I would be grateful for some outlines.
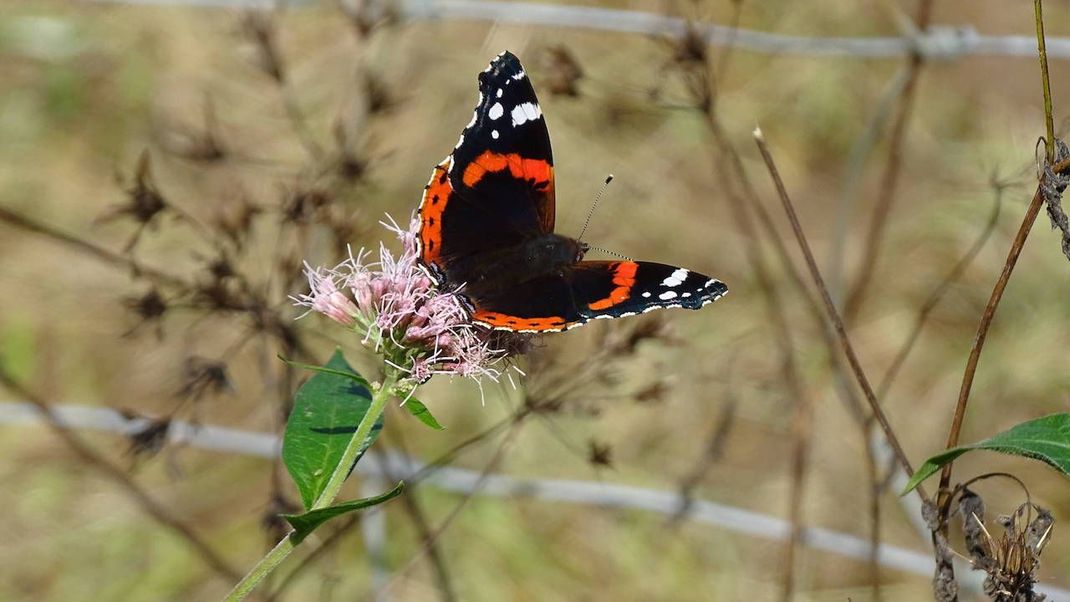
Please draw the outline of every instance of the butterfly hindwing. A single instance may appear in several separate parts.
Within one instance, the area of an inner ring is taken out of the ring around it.
[[[479,77],[479,101],[452,154],[434,170],[420,207],[421,228],[420,243],[422,260],[448,273],[450,260],[516,245],[529,237],[553,231],[555,210],[553,161],[548,132],[532,85],[517,58],[506,51],[498,56]]]
[[[727,292],[727,287],[720,281],[686,269],[658,263],[629,261],[580,261],[565,272],[534,279],[496,295],[476,301],[475,321],[491,327],[507,330],[541,332],[566,330],[594,319],[623,317],[666,307],[699,308],[718,299]]]

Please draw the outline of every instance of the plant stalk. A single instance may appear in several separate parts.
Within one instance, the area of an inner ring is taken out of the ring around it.
[[[331,505],[340,491],[352,468],[364,442],[384,410],[387,402],[391,397],[397,378],[389,375],[385,381],[374,393],[368,410],[359,424],[322,493],[308,510],[317,510]],[[235,602],[243,600],[254,590],[259,583],[279,566],[296,547],[292,537],[295,532],[291,531],[249,571],[224,599],[225,602]]]
[[[948,449],[957,445],[979,359],[991,324],[1006,287],[1032,227],[1044,203],[1044,195],[1039,184],[1013,242],[1002,270],[983,312],[965,370],[946,445]],[[1038,53],[1041,70],[1047,137],[1045,141],[1046,147],[1047,164],[1052,165],[1054,158],[1054,144],[1053,111],[1043,23],[1042,0],[1034,0]],[[945,510],[944,506],[949,499],[947,495],[952,473],[953,461],[942,468],[939,488],[940,494],[938,503],[942,514]],[[1055,173],[1060,173],[1066,166],[1062,163],[1052,166]]]
[[[1046,137],[1045,141],[1047,162],[1054,162],[1055,139],[1053,119],[1053,110],[1046,45],[1044,30],[1042,0],[1034,0],[1038,54],[1041,72],[1046,126]]]

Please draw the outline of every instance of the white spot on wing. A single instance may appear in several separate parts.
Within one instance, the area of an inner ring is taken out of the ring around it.
[[[491,135],[493,139],[498,139],[500,135],[498,131],[499,130],[492,130]]]
[[[669,300],[673,299],[677,297],[677,293],[673,291],[665,291],[659,295],[659,299],[664,300]]]
[[[488,110],[488,117],[492,120],[496,120],[500,118],[504,113],[504,109],[501,103],[496,103]],[[515,108],[514,113],[515,115]]]
[[[517,73],[511,76],[513,80],[517,80],[518,81],[523,79],[527,76],[526,75],[525,71],[522,69]]]
[[[642,293],[642,297],[647,298],[651,297],[651,293],[647,291]]]
[[[678,268],[662,281],[662,285],[670,288],[678,286],[684,282],[688,278],[689,270],[682,268]]]
[[[541,109],[538,104],[527,102],[516,106],[511,110],[512,124],[515,127],[521,125],[529,121],[533,121],[538,119],[542,116]]]
[[[504,92],[502,88],[498,88],[496,94],[497,99],[502,97]]]

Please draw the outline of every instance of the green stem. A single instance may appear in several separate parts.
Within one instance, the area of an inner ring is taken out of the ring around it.
[[[1053,120],[1053,108],[1049,76],[1044,29],[1042,6],[1042,0],[1034,0],[1038,54],[1040,64],[1042,80],[1046,128],[1046,155],[1048,163],[1054,162],[1054,148],[1055,140]]]
[[[322,493],[309,510],[317,510],[328,506],[335,500],[351,470],[360,451],[372,428],[383,412],[398,378],[394,376],[388,376],[383,384],[374,392],[369,409],[360,422]],[[296,546],[292,538],[292,530],[249,571],[246,575],[231,591],[224,600],[228,602],[235,602],[243,600],[254,590],[259,583],[286,559]]]

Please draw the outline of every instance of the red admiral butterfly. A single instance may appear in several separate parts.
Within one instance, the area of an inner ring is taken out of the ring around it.
[[[566,330],[596,318],[618,318],[665,307],[699,308],[725,295],[728,289],[722,282],[683,268],[650,262],[581,260],[589,247],[583,242],[554,233],[555,211],[554,171],[548,130],[531,83],[517,57],[504,51],[479,76],[479,102],[453,153],[435,168],[419,207],[420,229],[417,242],[419,256],[437,283],[457,287],[472,305],[472,321],[492,328],[520,332],[553,332]]]

